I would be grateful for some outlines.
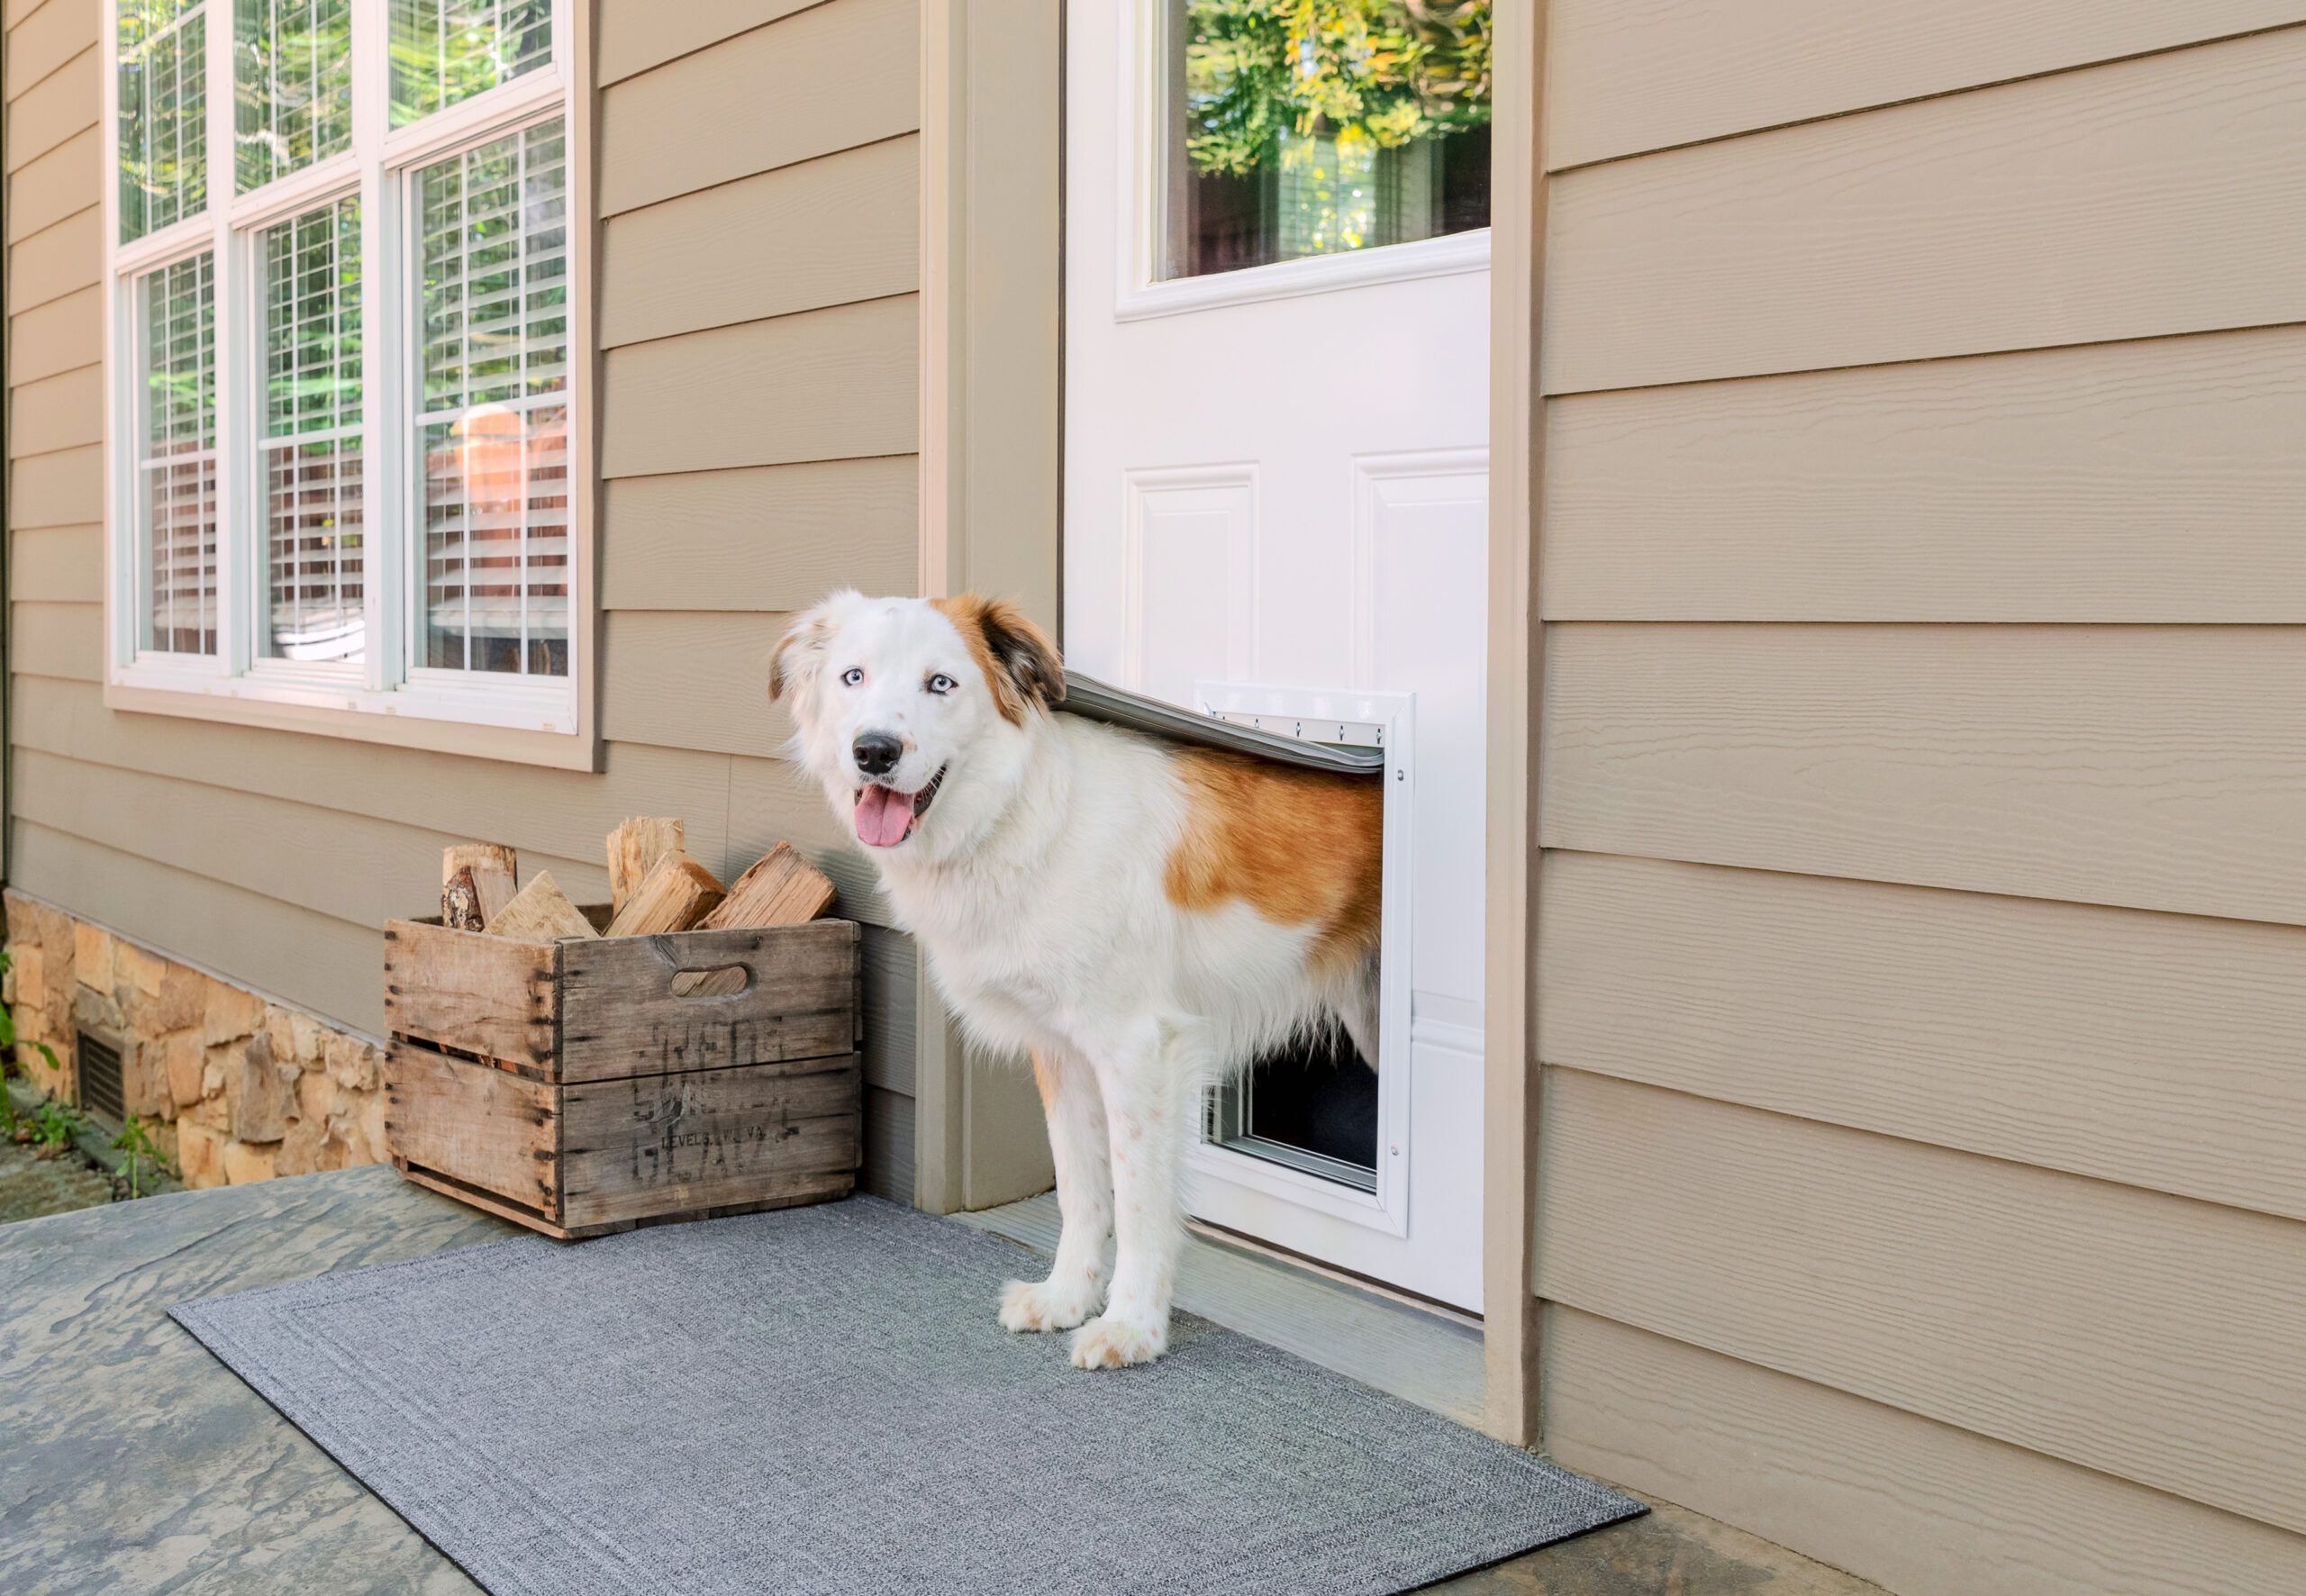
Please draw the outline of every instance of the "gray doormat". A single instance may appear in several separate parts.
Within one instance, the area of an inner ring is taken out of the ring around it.
[[[224,1363],[495,1596],[589,1596],[597,1592],[1002,1592],[1078,1590],[1276,1596],[1402,1591],[1639,1512],[1633,1501],[1239,1335],[1181,1317],[1165,1360],[1120,1373],[1072,1370],[1061,1336],[1012,1337],[993,1318],[999,1283],[1038,1262],[1004,1241],[866,1197],[835,1204],[635,1231],[570,1247],[535,1237],[177,1306],[172,1314]]]

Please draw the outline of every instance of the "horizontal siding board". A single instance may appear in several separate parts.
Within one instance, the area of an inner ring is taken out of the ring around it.
[[[25,457],[101,444],[104,421],[104,400],[101,366],[82,367],[15,389],[10,412],[11,433],[8,442],[11,456],[21,462]]]
[[[106,10],[95,0],[53,0],[8,27],[5,81],[5,96],[12,102],[84,51],[97,46],[99,21]]]
[[[10,592],[17,601],[94,604],[101,603],[103,581],[102,526],[91,524],[20,530],[13,534],[11,545]]]
[[[2306,1230],[2294,1222],[1775,1115],[1568,1070],[1546,1072],[1538,1292],[1544,1298],[2292,1530],[2306,1528],[2306,1364],[2295,1356],[2299,1325],[2306,1320]]]
[[[1563,393],[2306,321],[2306,28],[2292,29],[1582,169],[1552,183],[1542,358],[1546,391]]]
[[[2289,327],[1572,396],[1547,403],[1544,606],[1548,619],[2129,622],[2306,622],[2306,327]]]
[[[77,367],[99,365],[103,358],[102,299],[100,288],[93,286],[11,318],[8,380],[13,388]]]
[[[13,173],[87,128],[96,125],[102,115],[100,51],[92,46],[32,86],[6,105],[6,171]]]
[[[907,295],[614,349],[605,356],[604,475],[616,476],[912,453],[918,445],[918,300]]]
[[[84,524],[102,521],[104,514],[103,460],[101,445],[82,445],[14,461],[8,510],[9,523],[14,529]]]
[[[644,735],[663,745],[767,758],[779,754],[793,728],[783,707],[770,704],[767,694],[770,655],[791,617],[780,614],[730,614],[623,611],[607,616],[607,652],[615,664],[604,684],[602,714],[604,735],[622,741]]]
[[[602,250],[602,343],[604,348],[914,291],[919,287],[918,136],[907,135],[746,177],[618,216],[604,226]]]
[[[2259,1523],[1639,1330],[1554,1305],[1545,1312],[1547,1451],[1558,1462],[1734,1524],[1907,1596],[1966,1596],[2021,1590],[2030,1596],[2292,1596],[2306,1564],[2306,1540]]]
[[[2298,1219],[2306,1211],[2306,929],[1557,851],[1543,871],[1538,959],[1539,1053],[1545,1062],[1902,1138]]]
[[[470,838],[476,834],[543,855],[605,864],[604,837],[624,816],[645,813],[681,815],[690,850],[717,871],[730,863],[725,827],[730,762],[722,756],[617,743],[608,746],[604,775],[555,770],[161,715],[125,715],[107,709],[94,685],[18,678],[9,733],[18,745],[75,760],[213,786],[239,787],[260,772],[263,790],[274,796],[322,808],[340,808],[356,792],[362,812],[402,825]]]
[[[11,603],[12,634],[9,639],[9,668],[17,678],[32,676],[96,684],[103,676],[104,640],[101,603],[64,603],[17,600]]]
[[[0,24],[11,29],[29,17],[44,4],[46,0],[6,0],[5,9],[0,9]]]
[[[102,270],[102,213],[94,204],[9,246],[7,308],[12,316],[96,283]]]
[[[832,0],[688,55],[606,88],[600,100],[600,205],[605,217],[704,187],[919,129],[918,0]]]
[[[911,454],[614,479],[604,492],[602,592],[605,609],[788,612],[805,608],[835,588],[850,585],[870,594],[910,594],[918,586],[919,461]]]
[[[92,125],[23,166],[10,180],[7,224],[7,241],[14,243],[101,201],[101,131]]]
[[[19,817],[12,823],[9,853],[11,884],[119,931],[142,945],[177,955],[252,988],[376,1037],[383,1034],[381,929],[366,929],[47,829]]]
[[[606,0],[600,9],[595,61],[599,83],[607,85],[818,4],[821,0],[683,0],[679,5],[667,5],[660,0]]]
[[[1781,0],[1761,6],[1686,0],[1627,6],[1621,0],[1557,0],[1548,13],[1547,152],[1554,168],[1567,167],[2068,68],[2306,20],[2301,0],[2194,0],[2178,6],[2155,0],[2038,0],[2017,8],[1992,0],[1936,0],[1925,6],[1897,0]]]
[[[1541,839],[1552,847],[2275,921],[2306,923],[2306,739],[2298,737],[2298,705],[2306,703],[2306,629],[2269,628],[1628,625],[1575,622],[1547,628]]]

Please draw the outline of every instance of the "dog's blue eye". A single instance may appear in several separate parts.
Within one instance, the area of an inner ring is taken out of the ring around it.
[[[935,674],[931,676],[927,684],[928,689],[933,694],[943,695],[953,690],[958,685],[952,678],[942,674]]]
[[[845,685],[853,687],[861,684],[864,678],[864,673],[860,667],[850,667],[843,673],[840,679]]]

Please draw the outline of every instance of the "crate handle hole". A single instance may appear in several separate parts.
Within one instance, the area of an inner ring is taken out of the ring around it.
[[[680,969],[674,974],[670,989],[674,996],[681,998],[713,998],[738,995],[750,989],[754,983],[753,972],[741,963],[718,966]]]

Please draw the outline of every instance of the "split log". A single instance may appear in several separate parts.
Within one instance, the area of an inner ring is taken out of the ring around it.
[[[832,903],[837,892],[831,880],[806,862],[789,843],[780,843],[739,877],[721,903],[700,923],[704,929],[748,929],[803,923],[824,914]]]
[[[468,872],[482,926],[469,929],[485,929],[517,893],[517,854],[512,847],[487,843],[454,844],[443,850],[442,880],[444,893],[461,874]]]
[[[549,942],[564,937],[596,938],[599,933],[558,884],[549,872],[540,869],[501,911],[488,919],[485,929],[491,934],[532,942]]]
[[[685,824],[678,819],[637,817],[625,820],[607,836],[606,848],[612,890],[612,913],[621,913],[634,893],[638,891],[664,856],[682,851],[685,844]]]
[[[473,869],[468,866],[460,866],[441,889],[441,920],[444,926],[451,929],[478,931],[484,928]]]
[[[665,854],[613,919],[604,935],[613,937],[661,934],[691,929],[722,902],[726,892],[709,871],[685,852],[677,849]]]

